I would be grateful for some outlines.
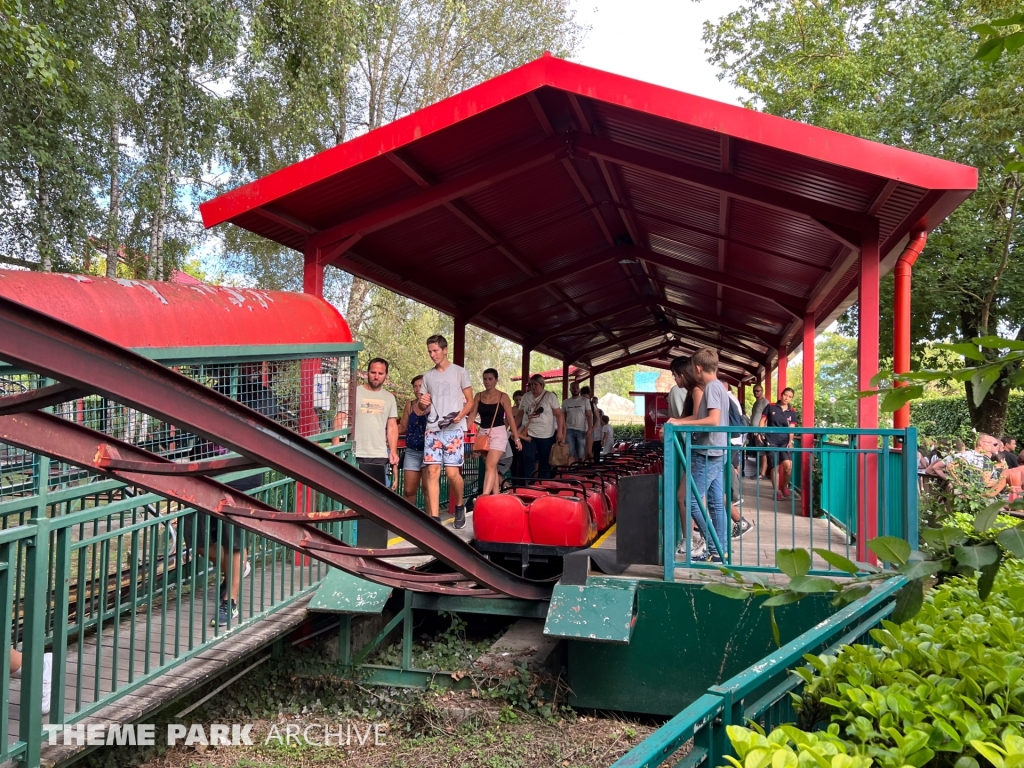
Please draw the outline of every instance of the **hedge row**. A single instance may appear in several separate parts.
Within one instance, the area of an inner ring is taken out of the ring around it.
[[[644,437],[644,425],[641,421],[640,423],[633,423],[622,425],[613,425],[613,433],[615,441],[627,441],[642,440]]]
[[[917,428],[920,434],[932,437],[957,437],[973,444],[972,428],[966,401],[964,397],[949,397],[911,402],[911,424]],[[1017,437],[1019,441],[1024,438],[1024,393],[1011,393],[1009,397],[1005,433]]]

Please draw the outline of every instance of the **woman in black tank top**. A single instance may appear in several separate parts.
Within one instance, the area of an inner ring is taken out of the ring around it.
[[[473,407],[468,416],[468,423],[473,424],[479,416],[480,424],[480,431],[488,434],[490,443],[485,460],[485,474],[480,495],[497,494],[501,486],[497,470],[498,463],[504,455],[508,440],[506,425],[512,430],[513,443],[517,450],[521,450],[521,444],[512,410],[511,402],[507,394],[497,389],[498,373],[494,368],[488,368],[483,374],[484,390],[477,393],[474,399]]]

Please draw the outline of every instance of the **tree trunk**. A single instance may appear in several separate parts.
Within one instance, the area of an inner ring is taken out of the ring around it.
[[[1006,423],[1010,388],[1008,384],[1008,378],[1015,370],[1004,367],[999,378],[989,391],[979,407],[975,405],[973,387],[970,381],[965,381],[965,393],[972,427],[979,433],[986,433],[999,438],[1004,432]],[[968,312],[961,312],[961,330],[966,340],[980,335],[976,318]],[[1021,326],[1016,335],[1016,341],[1024,341],[1024,326]],[[972,361],[966,361],[970,365]]]
[[[163,244],[165,223],[166,195],[167,182],[166,175],[161,178],[159,190],[158,209],[158,216],[156,258],[156,279],[161,280],[165,279],[164,256],[162,248]]]
[[[972,426],[977,432],[990,434],[998,438],[1004,433],[1007,415],[1009,393],[1010,389],[1007,385],[1005,369],[1000,378],[989,391],[980,406],[975,406],[973,391],[973,387],[970,381],[965,382],[966,398]]]
[[[117,277],[117,267],[120,247],[119,236],[120,229],[119,214],[119,209],[121,194],[119,174],[119,165],[120,117],[119,113],[115,113],[111,125],[110,139],[111,143],[110,170],[110,197],[107,227],[107,253],[106,276],[112,278]]]
[[[41,168],[38,173],[39,184],[37,217],[38,227],[38,247],[40,258],[40,269],[44,272],[52,272],[52,250],[50,239],[48,216],[49,196],[44,187],[43,173]]]
[[[156,278],[156,271],[157,253],[159,246],[160,210],[154,210],[152,217],[152,221],[150,229],[150,239],[146,273],[146,278],[152,280]]]
[[[353,276],[346,313],[346,319],[353,334],[357,336],[365,317],[365,302],[372,284],[362,279]]]

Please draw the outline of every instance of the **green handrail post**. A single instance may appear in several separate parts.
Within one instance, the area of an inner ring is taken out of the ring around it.
[[[663,564],[665,581],[674,581],[676,525],[678,519],[677,496],[678,481],[677,474],[676,442],[675,431],[672,424],[665,424],[663,442],[663,478],[662,485],[663,507]]]
[[[916,550],[919,545],[919,500],[917,466],[918,437],[916,427],[906,427],[906,435],[904,441],[904,478],[905,490],[904,507],[905,533],[906,539]]]
[[[18,541],[0,541],[0,626],[11,628],[13,615],[13,587],[16,577],[10,566],[12,546],[18,547]],[[9,753],[8,734],[10,695],[0,695],[0,759],[5,759]],[[0,651],[0,683],[4,692],[10,691],[10,657],[12,643],[8,643],[5,635]]]
[[[35,766],[39,764],[42,744],[42,696],[43,654],[46,638],[45,615],[46,611],[49,552],[50,520],[46,518],[45,489],[48,483],[49,461],[40,457],[39,464],[43,469],[38,503],[34,505],[29,523],[34,529],[34,536],[26,541],[25,572],[22,686],[20,703],[19,736],[26,744],[23,760],[26,765]],[[63,657],[62,648],[58,652],[53,664],[58,664]],[[62,691],[54,691],[54,695],[62,695]]]
[[[61,723],[64,718],[64,692],[66,681],[66,666],[63,662],[66,656],[66,649],[68,644],[71,570],[71,529],[65,527],[56,531],[55,574],[54,578],[55,600],[53,616],[53,641],[54,661],[51,683],[52,691],[61,693],[51,702],[50,723]]]
[[[710,757],[711,746],[709,737],[712,725],[723,709],[723,702],[720,696],[709,694],[704,694],[630,751],[612,766],[612,768],[656,768],[661,765],[688,741],[692,738],[694,742],[693,751],[702,750],[705,761]],[[696,766],[700,761],[694,760],[689,763]]]
[[[412,607],[413,593],[409,590],[405,590],[403,597],[403,628],[402,651],[402,671],[412,670],[413,622],[413,611]]]

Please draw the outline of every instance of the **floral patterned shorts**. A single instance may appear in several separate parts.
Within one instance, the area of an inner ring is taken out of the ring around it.
[[[442,431],[427,432],[425,436],[425,445],[423,453],[423,465],[437,465],[459,467],[463,466],[464,452],[463,448],[464,442],[464,431],[460,428],[441,430]]]

